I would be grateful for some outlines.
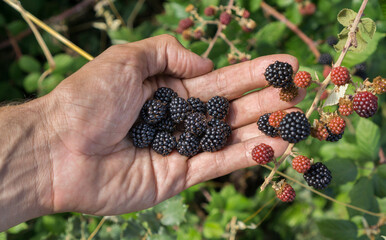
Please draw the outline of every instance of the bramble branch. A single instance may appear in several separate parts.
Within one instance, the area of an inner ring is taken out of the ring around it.
[[[368,1],[369,0],[364,0],[352,25],[350,28],[349,36],[341,53],[337,61],[333,67],[340,66],[348,50],[356,41],[356,37],[355,33],[361,17]],[[271,171],[269,175],[265,180],[260,188],[262,192],[269,183],[270,183],[278,168],[281,164],[292,151],[294,144],[289,144],[289,145],[277,164],[276,163],[274,167]],[[322,83],[319,89],[311,106],[306,113],[306,117],[309,118],[312,112],[316,110],[322,94],[326,88],[329,84],[331,79],[330,73]]]

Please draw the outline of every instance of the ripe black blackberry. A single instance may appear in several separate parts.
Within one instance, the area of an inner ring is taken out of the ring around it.
[[[216,96],[212,98],[207,102],[206,107],[209,115],[215,118],[220,119],[224,119],[228,113],[229,109],[229,101],[224,97],[218,96]]]
[[[284,88],[288,87],[293,84],[293,79],[292,77],[293,73],[293,69],[291,65],[285,62],[283,62],[275,61],[274,63],[269,65],[266,69],[264,75],[269,84],[276,88]]]
[[[158,132],[155,137],[152,143],[152,149],[159,154],[163,155],[161,156],[166,156],[170,154],[176,146],[177,144],[176,138],[170,133],[166,132]]]
[[[333,61],[333,60],[332,56],[328,53],[325,53],[321,54],[318,60],[318,63],[324,65],[331,65]]]
[[[133,141],[134,146],[140,148],[144,148],[149,146],[152,142],[155,136],[156,132],[155,128],[152,126],[148,124],[144,123],[140,123],[135,125],[131,128],[129,132],[129,136]]]
[[[368,76],[366,70],[367,72],[367,66],[365,62],[364,62],[362,63],[361,63],[355,66],[355,70],[354,75],[359,77],[363,79],[366,79]]]
[[[221,120],[213,118],[208,122],[208,126],[211,127],[219,128],[219,129],[223,130],[227,138],[228,137],[230,136],[232,132],[231,128],[228,123],[227,123],[223,120]]]
[[[303,176],[308,185],[313,187],[316,189],[323,189],[327,187],[331,181],[332,179],[331,173],[325,165],[320,162],[316,162],[318,163],[312,164],[310,168]]]
[[[154,124],[158,122],[162,119],[166,118],[167,114],[167,108],[166,103],[163,102],[159,100],[153,99],[152,100],[148,100],[143,106],[141,110],[141,116],[145,122],[150,124]]]
[[[194,134],[194,135],[198,136],[202,135],[205,131],[207,127],[207,123],[205,115],[201,113],[197,112],[193,112],[188,115],[184,121],[184,124],[185,132],[189,132]]]
[[[200,150],[200,142],[199,138],[192,134],[193,133],[184,132],[180,137],[177,144],[177,149],[179,153],[180,154],[184,156],[191,157],[196,155]]]
[[[176,92],[175,93],[172,89],[165,87],[160,87],[162,88],[158,88],[154,94],[154,99],[155,99],[159,100],[168,104],[170,103],[172,99],[178,96]]]
[[[309,122],[304,113],[298,112],[291,112],[286,115],[280,123],[279,130],[280,136],[285,140],[291,143],[296,143],[307,138],[310,134],[311,130],[311,127]]]
[[[327,139],[326,137],[326,141],[332,142],[336,142],[339,141],[342,137],[344,133],[344,130],[342,133],[338,134],[333,134],[329,128],[327,127],[326,127],[328,134]]]
[[[203,102],[198,98],[191,97],[187,99],[187,102],[191,105],[193,112],[199,112],[205,115],[206,113],[206,106],[204,102]]]
[[[169,109],[171,116],[174,122],[179,123],[183,121],[190,112],[192,112],[192,108],[188,102],[184,99],[180,97],[176,97],[174,98],[173,98],[169,105],[170,108]]]
[[[162,119],[157,123],[153,126],[155,127],[157,131],[164,131],[172,133],[176,130],[176,123],[169,117]]]
[[[331,46],[332,46],[338,43],[338,39],[334,36],[329,36],[326,40],[327,44]]]
[[[221,129],[213,127],[209,127],[205,132],[205,135],[201,138],[200,145],[203,151],[209,152],[213,152],[217,151],[221,149],[225,146],[227,138],[225,132]]]
[[[257,123],[258,127],[258,129],[264,133],[265,134],[271,137],[275,137],[279,135],[278,130],[269,124],[269,118],[271,114],[272,113],[267,113],[263,115],[259,118],[259,119]]]

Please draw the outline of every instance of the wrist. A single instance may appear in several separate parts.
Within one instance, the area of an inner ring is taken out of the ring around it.
[[[4,107],[0,109],[0,149],[0,211],[4,217],[0,219],[0,231],[4,230],[14,225],[33,218],[52,213],[53,206],[52,205],[53,198],[52,189],[52,161],[50,155],[51,150],[50,135],[52,134],[49,122],[49,116],[54,109],[47,96],[20,105]]]

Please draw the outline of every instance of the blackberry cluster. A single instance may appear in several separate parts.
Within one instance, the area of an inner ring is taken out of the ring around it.
[[[320,162],[316,162],[318,163],[313,164],[307,172],[305,172],[303,176],[308,185],[313,187],[316,189],[323,189],[327,187],[331,181],[332,179],[331,173],[325,165]]]
[[[155,92],[153,99],[146,101],[141,110],[139,120],[130,130],[128,135],[133,141],[134,147],[143,148],[151,146],[154,151],[163,156],[167,156],[175,149],[183,156],[191,157],[197,154],[201,151],[215,152],[221,149],[225,146],[227,139],[231,134],[231,128],[224,120],[229,110],[229,102],[225,97],[216,96],[212,98],[206,103],[202,102],[199,98],[192,97],[187,100],[180,97],[171,88],[162,87]],[[183,132],[177,141],[176,137],[173,135],[178,128]],[[206,118],[207,108],[210,119]]]
[[[293,73],[293,69],[291,65],[285,62],[275,61],[274,63],[269,65],[266,69],[264,75],[269,84],[276,88],[286,88],[292,85],[293,85],[293,76],[292,78]]]

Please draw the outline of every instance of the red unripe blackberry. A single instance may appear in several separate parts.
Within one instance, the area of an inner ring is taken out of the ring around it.
[[[310,86],[312,78],[310,73],[306,71],[301,71],[297,73],[294,78],[294,82],[297,87],[304,88],[308,88],[306,87]]]
[[[262,143],[253,148],[251,155],[252,155],[252,159],[258,163],[258,164],[262,165],[266,164],[270,162],[274,159],[274,151],[272,147],[266,144]]]
[[[332,67],[327,65],[325,65],[323,71],[323,77],[326,78],[327,78],[327,77],[330,73],[332,69]]]
[[[197,40],[201,39],[201,38],[204,34],[204,32],[200,29],[196,29],[193,34],[195,39],[197,39]]]
[[[350,74],[347,68],[346,67],[338,66],[339,67],[334,67],[331,72],[331,81],[337,86],[339,86],[347,84],[350,80]]]
[[[296,156],[292,161],[292,165],[293,169],[300,173],[305,173],[311,166],[311,162],[309,158],[305,156],[299,155],[300,156]]]
[[[287,102],[290,102],[295,99],[298,95],[298,88],[296,86],[292,85],[288,86],[290,87],[283,88],[281,89],[279,94],[280,100]]]
[[[350,99],[346,98],[340,98],[339,101],[339,107],[338,109],[339,113],[343,116],[348,116],[352,114],[354,110],[353,107],[353,103]]]
[[[386,92],[386,78],[381,78],[383,77],[380,76],[376,77],[373,81],[373,88],[375,93],[378,94],[382,94]]]
[[[230,14],[226,12],[222,12],[220,16],[220,21],[222,24],[227,25],[229,24],[232,18]]]
[[[291,202],[295,200],[296,195],[295,191],[290,184],[284,182],[282,186],[279,190],[276,190],[276,195],[281,201],[286,202]]]
[[[316,9],[316,5],[314,3],[308,2],[307,3],[303,5],[304,4],[300,5],[299,10],[300,14],[304,16],[311,15],[313,15],[314,14]]]
[[[335,134],[339,134],[343,133],[346,125],[345,121],[339,116],[334,116],[328,123],[328,128],[331,132],[331,133]]]
[[[271,115],[269,117],[268,121],[271,126],[275,128],[278,128],[280,125],[280,123],[284,117],[287,113],[283,111],[278,111],[271,113]]]
[[[179,25],[178,27],[183,30],[185,30],[193,26],[194,24],[193,20],[189,18],[185,18],[185,19],[180,20]]]
[[[250,12],[248,10],[244,9],[242,15],[242,17],[247,18],[251,17],[250,16]]]
[[[353,107],[356,113],[361,117],[363,117],[368,118],[373,116],[376,112],[378,108],[378,104],[377,102],[378,98],[373,94],[369,92],[365,91],[363,92],[359,92],[354,96],[353,103]]]
[[[329,134],[326,128],[323,124],[319,124],[314,128],[312,128],[311,133],[311,135],[315,138],[316,138],[320,141],[326,140],[329,135]]]
[[[209,6],[205,8],[204,13],[206,16],[212,16],[216,14],[216,10],[213,6]]]
[[[242,30],[247,33],[251,32],[253,29],[249,28],[246,26],[241,26]]]
[[[327,99],[327,98],[329,94],[328,90],[325,90],[321,95],[320,99],[323,100]]]

